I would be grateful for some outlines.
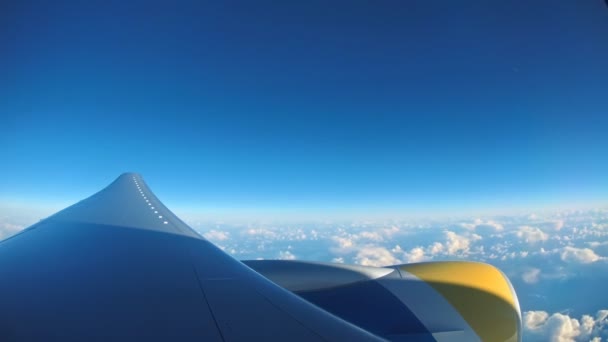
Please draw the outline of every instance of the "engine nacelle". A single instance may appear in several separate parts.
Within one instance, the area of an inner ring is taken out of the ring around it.
[[[494,266],[482,263],[461,261],[429,262],[379,267],[296,261],[268,260],[256,260],[243,262],[274,282],[335,315],[377,335],[390,340],[427,341],[521,341],[521,316],[518,299],[508,278]]]

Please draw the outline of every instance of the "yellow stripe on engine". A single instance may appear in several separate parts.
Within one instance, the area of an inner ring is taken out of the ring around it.
[[[491,265],[481,263],[453,261],[455,262],[437,262],[402,265],[400,269],[410,273],[429,284],[445,298],[463,317],[482,341],[517,341],[519,322],[518,304],[509,284],[501,272]]]

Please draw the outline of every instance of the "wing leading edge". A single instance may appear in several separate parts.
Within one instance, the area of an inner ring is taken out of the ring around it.
[[[196,233],[161,203],[137,173],[125,173],[100,192],[26,229],[20,233],[0,243],[0,340],[50,340],[131,339],[230,340],[380,340],[380,338],[317,307],[275,284],[228,255]]]

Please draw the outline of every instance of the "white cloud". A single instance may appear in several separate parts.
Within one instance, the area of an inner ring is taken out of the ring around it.
[[[400,232],[401,230],[399,227],[395,226],[391,226],[390,228],[386,228],[382,229],[382,234],[387,237],[390,237]]]
[[[587,244],[593,248],[596,248],[600,246],[608,246],[608,241],[601,242],[597,241],[596,241],[587,242]]]
[[[380,242],[385,241],[400,231],[399,227],[393,226],[389,228],[374,229],[373,231],[365,230],[358,232],[359,233],[348,234],[349,238],[353,241],[375,242]]]
[[[1,240],[10,236],[11,236],[25,228],[23,225],[16,224],[9,222],[0,222],[0,240]]]
[[[599,341],[602,335],[608,333],[607,329],[608,325],[608,310],[601,310],[596,313],[595,318],[589,315],[583,315],[580,320],[573,318],[566,314],[560,313],[555,313],[551,315],[544,311],[526,311],[523,316],[524,334],[527,340],[533,340],[559,342],[590,341]]]
[[[203,233],[203,235],[206,239],[214,241],[224,241],[230,238],[229,233],[227,232],[215,230],[213,230]]]
[[[548,313],[544,311],[528,311],[524,313],[523,322],[525,328],[529,330],[537,330],[543,327],[546,322],[548,317]]]
[[[391,251],[392,253],[401,255],[405,263],[412,263],[426,261],[431,259],[433,257],[426,255],[424,247],[417,247],[413,248],[409,251],[405,251],[397,244]]]
[[[521,226],[515,233],[517,237],[523,240],[527,243],[533,244],[539,242],[548,240],[548,234],[544,232],[540,229],[536,227],[526,226]]]
[[[546,322],[546,327],[549,333],[549,337],[551,341],[574,341],[574,338],[580,335],[580,324],[578,320],[565,315],[558,313],[554,313]]]
[[[408,263],[422,262],[423,261],[429,260],[429,257],[425,255],[425,250],[421,247],[415,247],[405,254],[405,261]]]
[[[430,254],[432,255],[436,255],[442,253],[444,250],[445,249],[443,244],[439,242],[434,242],[428,249]]]
[[[354,261],[358,264],[366,266],[374,266],[378,267],[383,266],[393,265],[402,263],[402,261],[394,256],[389,250],[383,247],[375,246],[365,246],[360,249],[357,254]]]
[[[471,244],[475,241],[480,240],[482,237],[476,234],[472,234],[460,235],[454,232],[450,231],[445,231],[447,252],[450,255],[458,255],[456,254],[466,255],[469,253]]]
[[[581,330],[581,334],[585,336],[588,336],[592,334],[595,325],[595,321],[594,318],[589,315],[583,315],[581,318],[580,324]]]
[[[338,245],[336,248],[333,248],[334,251],[340,253],[344,253],[350,251],[354,247],[355,243],[352,238],[348,237],[334,236],[330,238]]]
[[[464,222],[459,224],[460,227],[473,231],[478,229],[488,231],[501,231],[505,228],[502,224],[497,222],[493,220],[483,220],[478,218],[470,222]]]
[[[592,263],[605,258],[599,256],[592,250],[588,248],[578,248],[567,246],[562,249],[560,256],[561,260],[568,262],[581,263],[585,264]]]
[[[280,251],[279,254],[278,259],[281,260],[295,260],[296,258],[296,256],[289,251]]]
[[[383,240],[383,239],[382,235],[378,232],[372,232],[364,231],[360,233],[359,232],[358,237],[361,238],[378,242]]]
[[[275,232],[269,229],[265,228],[251,228],[246,231],[247,234],[253,236],[259,236],[264,238],[273,240],[279,238],[279,235]]]
[[[522,278],[525,283],[532,284],[536,283],[539,281],[539,277],[541,272],[541,270],[537,268],[530,268],[522,274]]]

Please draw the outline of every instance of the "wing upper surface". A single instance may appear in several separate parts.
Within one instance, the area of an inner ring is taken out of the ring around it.
[[[0,340],[49,339],[73,340],[106,339],[118,340],[138,338],[154,339],[207,340],[283,339],[302,340],[379,340],[376,336],[322,310],[268,280],[225,253],[195,232],[166,208],[150,190],[139,175],[128,172],[96,194],[44,220],[0,243]]]

